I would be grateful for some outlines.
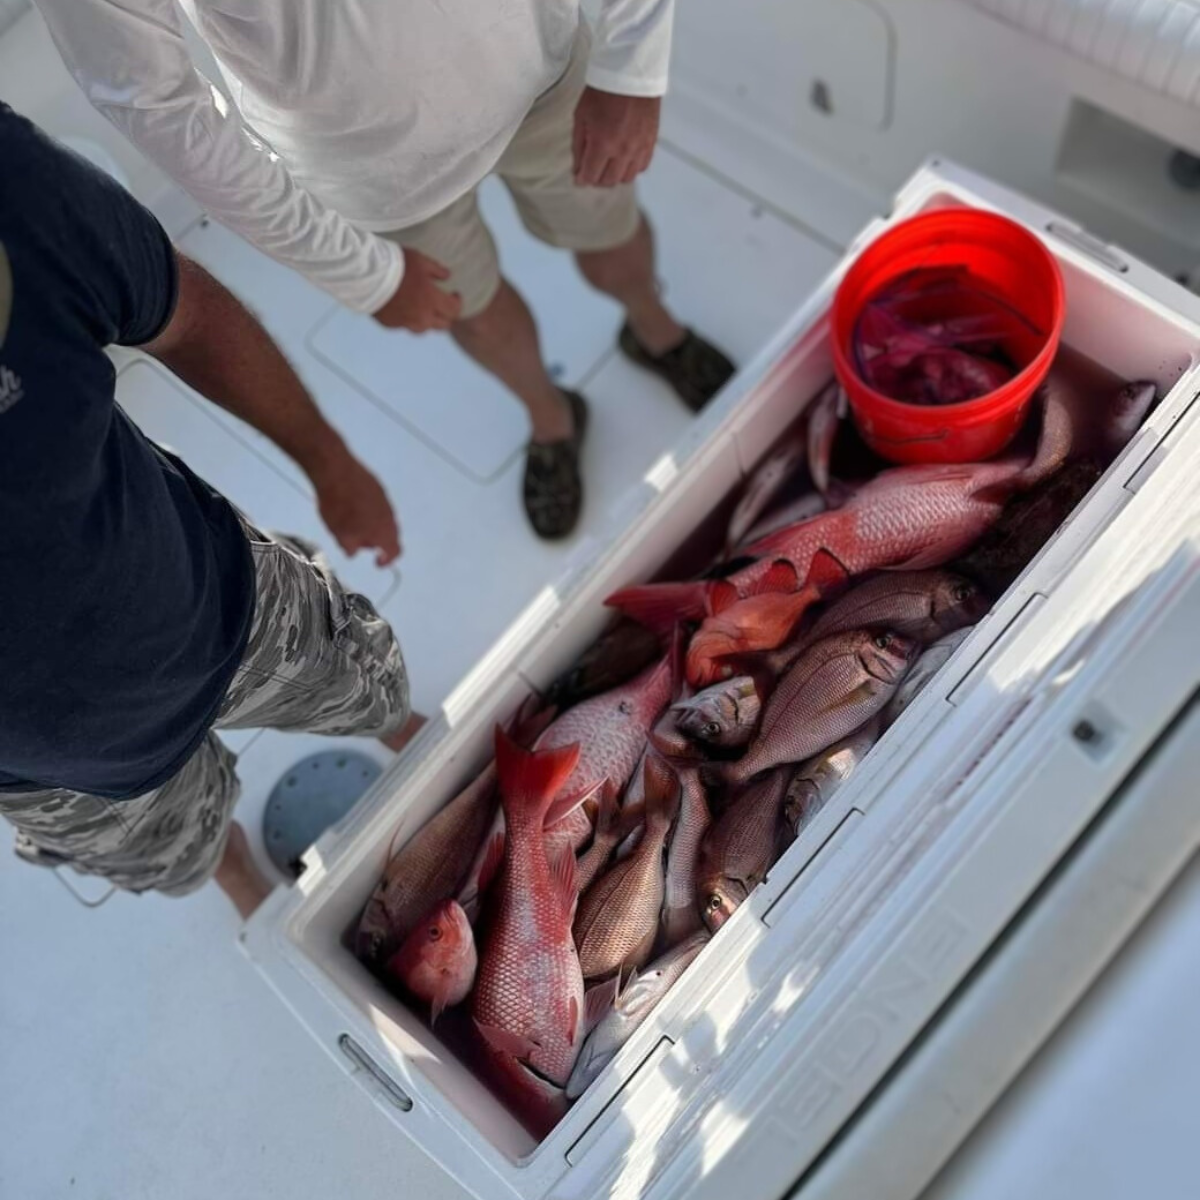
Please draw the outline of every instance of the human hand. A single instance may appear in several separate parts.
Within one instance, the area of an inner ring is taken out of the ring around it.
[[[574,176],[577,185],[608,187],[630,182],[650,166],[658,136],[661,98],[618,95],[587,87],[575,110],[574,139]]]
[[[460,313],[462,305],[461,297],[456,293],[447,292],[437,285],[450,277],[450,271],[441,264],[415,250],[404,250],[405,268],[401,283],[391,298],[373,314],[376,321],[388,328],[403,328],[420,334],[430,330],[447,330]]]
[[[347,451],[331,459],[311,475],[321,518],[346,554],[352,555],[361,549],[376,549],[375,564],[382,567],[394,561],[402,552],[398,522],[386,493],[375,475]]]

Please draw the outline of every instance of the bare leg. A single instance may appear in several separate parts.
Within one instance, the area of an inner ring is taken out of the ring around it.
[[[243,919],[248,919],[267,897],[272,889],[272,885],[253,860],[245,832],[239,823],[232,822],[222,859],[216,870],[214,877],[218,885],[231,901]]]
[[[641,346],[652,355],[658,356],[678,346],[684,339],[686,331],[662,304],[655,269],[654,235],[644,216],[637,232],[629,242],[610,250],[576,254],[576,261],[583,275],[592,286],[615,299],[625,307],[630,327]]]
[[[384,745],[399,754],[419,732],[427,722],[427,718],[421,714],[413,712],[404,726],[389,736],[380,739]]]
[[[481,314],[454,323],[451,331],[458,345],[474,360],[501,380],[526,405],[532,424],[532,439],[536,442],[553,442],[569,438],[573,432],[571,412],[560,391],[550,378],[543,363],[537,329],[532,314],[519,294],[505,280],[495,298]]]

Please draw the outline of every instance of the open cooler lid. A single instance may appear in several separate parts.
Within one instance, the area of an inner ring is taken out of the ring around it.
[[[343,862],[377,826],[391,794],[420,782],[432,757],[466,753],[456,730],[499,691],[518,703],[558,625],[597,576],[631,570],[619,547],[545,596],[462,687],[445,715],[349,819],[319,842],[298,886],[272,895],[243,935],[246,948],[284,1000],[412,1139],[476,1195],[488,1197],[675,1197],[782,1196],[816,1163],[1118,790],[1200,685],[1200,660],[1192,653],[1200,610],[1200,372],[1194,360],[1163,405],[1075,516],[773,871],[689,973],[686,1003],[665,1003],[560,1126],[524,1161],[506,1157],[421,1083],[420,1073],[387,1044],[372,1017],[342,1003],[335,982],[302,950],[303,931],[325,888],[336,884]],[[936,202],[999,208],[1042,231],[1059,253],[1089,271],[1120,275],[1145,303],[1179,321],[1184,293],[1041,208],[962,170],[935,163],[922,171],[896,201],[898,217]],[[742,444],[738,402],[798,339],[819,334],[818,318],[844,265],[743,376],[744,382],[670,460],[673,472],[707,454],[700,437],[731,424],[743,459],[752,463],[762,448]],[[665,471],[621,516],[629,528],[683,520],[672,501],[679,477]],[[1199,304],[1182,323],[1200,339]],[[857,244],[882,231],[876,221]]]

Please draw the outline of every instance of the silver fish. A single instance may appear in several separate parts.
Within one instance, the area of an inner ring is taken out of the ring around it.
[[[808,452],[808,435],[806,426],[802,425],[780,439],[774,448],[753,470],[749,477],[744,491],[730,518],[725,547],[730,550],[741,544],[760,516],[803,469]]]
[[[835,634],[863,628],[886,628],[913,638],[923,645],[929,645],[946,634],[976,623],[990,608],[990,600],[976,584],[959,573],[941,567],[922,571],[883,573],[854,587],[829,605],[804,636],[776,650],[764,653],[760,660],[765,669],[780,677],[814,643]]]
[[[821,492],[813,491],[770,511],[757,522],[744,537],[740,545],[752,544],[783,528],[805,521],[824,512],[832,506]]]
[[[784,801],[785,820],[797,836],[810,823],[857,768],[878,740],[882,729],[881,721],[877,716],[856,732],[803,764],[789,786]]]
[[[783,802],[790,775],[787,770],[774,770],[762,775],[747,787],[708,830],[701,845],[696,871],[696,899],[705,923],[714,934],[764,879],[784,847]]]
[[[883,714],[883,728],[890,727],[940,671],[971,632],[969,627],[951,633],[930,645],[920,656],[891,699]]]
[[[780,682],[766,706],[758,734],[743,757],[735,762],[710,764],[701,769],[709,781],[737,785],[747,783],[755,774],[783,764],[803,762],[853,732],[887,705],[918,653],[914,640],[886,631],[857,630],[820,640],[805,652]]]
[[[746,745],[752,738],[760,717],[762,705],[754,680],[746,676],[738,676],[709,687],[689,698],[673,705],[670,711],[675,717],[676,729],[692,739],[727,748]]]
[[[830,460],[840,423],[841,416],[845,409],[845,394],[835,381],[825,389],[811,406],[808,427],[808,462],[810,475],[818,492],[825,494],[830,486]]]
[[[680,809],[668,843],[660,934],[660,949],[678,944],[702,925],[696,897],[700,848],[711,825],[711,816],[704,787],[696,769],[676,767],[682,789]]]
[[[701,930],[669,952],[649,965],[639,974],[634,974],[621,990],[609,1013],[598,1022],[585,1043],[566,1086],[566,1098],[573,1100],[581,1096],[652,1012],[699,954],[709,940],[708,932]]]

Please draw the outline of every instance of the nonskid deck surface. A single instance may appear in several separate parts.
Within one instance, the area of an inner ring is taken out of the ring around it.
[[[90,911],[54,875],[21,865],[0,852],[0,938],[7,984],[1,991],[0,1123],[15,1135],[0,1150],[0,1192],[32,1198],[247,1195],[323,1198],[352,1186],[357,1198],[394,1197],[398,1187],[437,1200],[462,1193],[404,1142],[286,1012],[237,950],[234,912],[213,886],[183,901],[121,895]],[[333,557],[349,582],[379,603],[405,643],[417,708],[432,713],[529,599],[558,576],[578,542],[547,548],[528,534],[519,504],[523,415],[488,380],[463,365],[449,340],[416,342],[335,310],[327,298],[214,225],[195,224],[180,242],[259,313],[356,452],[379,473],[397,503],[406,551],[396,571]],[[797,308],[838,256],[833,243],[803,233],[799,222],[828,227],[819,213],[786,220],[668,148],[661,150],[644,188],[646,208],[658,231],[662,277],[677,313],[744,363]],[[542,319],[547,360],[587,393],[595,412],[584,463],[591,489],[580,538],[598,526],[628,488],[684,429],[690,417],[661,384],[630,366],[612,351],[619,318],[616,307],[587,291],[566,255],[553,254],[523,234],[502,190],[489,187],[484,196],[506,269]],[[297,469],[253,432],[180,389],[156,364],[141,360],[123,367],[120,394],[132,415],[263,524],[304,534],[329,544]],[[303,735],[239,733],[229,739],[239,752],[243,794],[237,811],[257,846],[262,808],[273,784],[293,762],[332,743]],[[472,427],[445,418],[446,390]],[[344,741],[384,761],[389,753],[371,741]]]

